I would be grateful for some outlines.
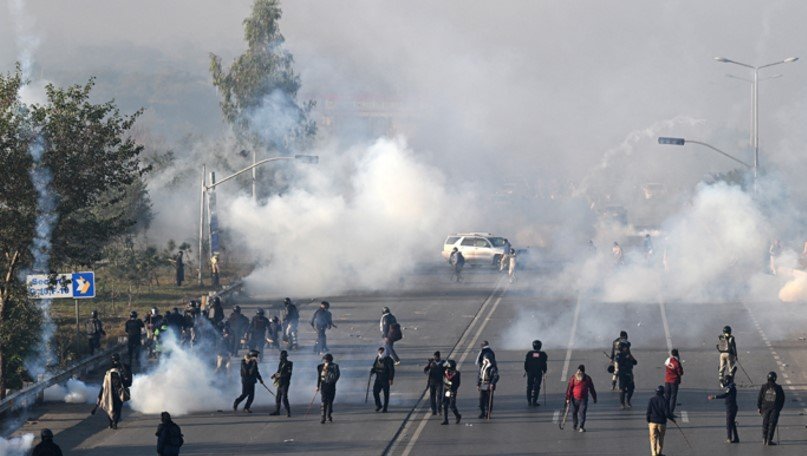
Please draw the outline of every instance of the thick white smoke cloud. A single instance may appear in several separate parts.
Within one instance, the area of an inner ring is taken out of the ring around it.
[[[0,438],[0,456],[25,456],[29,454],[33,446],[34,435],[29,433],[30,434],[25,434],[19,437],[14,437],[10,439],[6,439]]]
[[[352,289],[379,289],[399,282],[401,276],[423,261],[432,261],[438,257],[443,237],[450,232],[472,227],[477,208],[472,205],[475,196],[460,186],[449,183],[441,172],[419,162],[402,139],[380,139],[368,147],[355,147],[340,157],[323,156],[319,166],[301,169],[302,180],[289,193],[273,197],[257,208],[250,198],[243,197],[223,206],[224,221],[259,259],[260,266],[245,280],[252,292],[271,292],[314,295]]]
[[[44,392],[44,401],[72,403],[95,403],[100,386],[96,385],[89,385],[77,379],[69,379],[64,386],[60,385],[54,385],[48,388]]]

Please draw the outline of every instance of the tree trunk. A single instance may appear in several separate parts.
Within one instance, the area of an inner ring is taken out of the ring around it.
[[[5,275],[3,278],[2,289],[0,289],[0,324],[5,323],[8,311],[6,307],[6,304],[11,292],[11,284],[14,277],[14,272],[20,257],[19,251],[15,251],[12,255],[6,255],[8,262]],[[6,398],[7,363],[4,348],[0,345],[0,399]]]

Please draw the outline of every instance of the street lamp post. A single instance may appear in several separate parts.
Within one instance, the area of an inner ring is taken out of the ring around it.
[[[202,277],[203,263],[202,251],[203,249],[204,225],[204,203],[207,192],[224,183],[242,174],[252,170],[253,174],[252,188],[253,198],[255,197],[255,168],[263,164],[275,161],[288,160],[294,160],[310,164],[317,164],[319,161],[319,156],[315,155],[296,155],[290,156],[273,157],[259,161],[254,161],[253,164],[226,177],[220,180],[207,184],[206,179],[206,166],[203,164],[202,173],[201,198],[199,224],[199,247],[198,256],[199,262],[198,277],[198,283],[201,287],[203,283]]]
[[[748,68],[753,70],[753,81],[752,79],[753,89],[752,116],[752,142],[751,146],[754,151],[754,160],[753,171],[755,188],[758,174],[759,162],[759,145],[758,122],[758,96],[759,70],[769,67],[781,64],[794,62],[798,60],[798,57],[790,57],[783,60],[763,65],[757,66],[752,65],[736,61],[722,57],[715,57],[714,60],[723,63],[729,63]]]
[[[658,143],[664,145],[672,145],[683,146],[687,143],[699,144],[708,148],[730,159],[743,165],[748,168],[754,168],[754,166],[743,161],[707,143],[695,140],[673,137],[658,137]]]

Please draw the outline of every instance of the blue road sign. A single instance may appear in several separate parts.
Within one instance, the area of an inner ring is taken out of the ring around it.
[[[95,283],[94,272],[90,271],[88,272],[84,272],[72,273],[72,297],[76,299],[89,298],[95,298]]]

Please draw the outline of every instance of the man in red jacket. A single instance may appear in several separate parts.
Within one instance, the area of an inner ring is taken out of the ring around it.
[[[566,403],[573,405],[573,428],[578,431],[578,414],[579,416],[579,432],[585,432],[585,425],[589,394],[591,394],[594,403],[597,404],[597,397],[592,378],[585,373],[585,366],[581,364],[576,372],[569,380],[566,392]]]
[[[668,404],[668,410],[670,415],[673,416],[677,401],[677,397],[679,386],[681,382],[681,378],[684,373],[680,360],[678,349],[671,349],[670,356],[665,362],[665,390],[664,397]]]

